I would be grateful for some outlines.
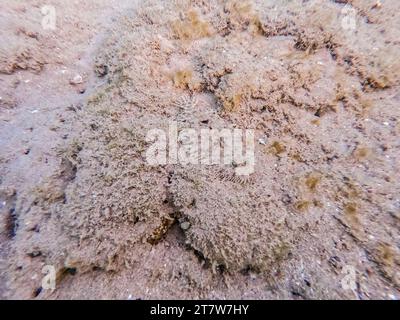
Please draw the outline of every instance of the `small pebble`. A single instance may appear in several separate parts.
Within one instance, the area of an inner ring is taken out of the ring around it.
[[[81,75],[77,75],[72,79],[70,80],[70,84],[73,85],[75,85],[83,83],[83,77]]]
[[[40,256],[43,254],[39,251],[34,251],[28,254],[31,258],[35,258]]]
[[[378,0],[372,7],[372,9],[379,9],[383,6],[382,5],[381,1]]]
[[[267,144],[265,139],[262,138],[257,141],[262,145],[266,145]]]
[[[181,224],[181,229],[185,231],[189,229],[190,229],[191,226],[189,222],[185,222]]]

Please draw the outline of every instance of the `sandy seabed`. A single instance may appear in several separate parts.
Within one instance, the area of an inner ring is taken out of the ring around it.
[[[400,2],[396,0],[309,0],[198,1],[124,0],[53,1],[36,0],[28,1],[0,1],[0,241],[0,297],[6,299],[396,299],[400,297],[400,183],[399,164],[400,105]],[[144,156],[149,147],[148,132],[154,128],[168,131],[172,121],[181,129],[210,130],[233,129],[254,130],[254,172],[245,176],[237,175],[237,164],[210,165],[169,163],[151,167]],[[55,267],[56,290],[47,290],[42,284],[44,266]],[[46,27],[51,8],[55,9],[55,29]]]

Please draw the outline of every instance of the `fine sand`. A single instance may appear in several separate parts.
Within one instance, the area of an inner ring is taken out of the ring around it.
[[[400,2],[396,0],[255,0],[251,1],[195,0],[82,0],[0,1],[0,298],[11,299],[400,299],[400,121]],[[213,165],[170,163],[152,166],[147,162],[148,132],[155,129],[168,131],[172,122],[178,129],[213,130],[229,129],[254,130],[254,173],[238,176],[236,163]],[[56,273],[56,290],[42,288],[44,266],[54,266]],[[56,9],[55,30],[44,28],[42,22],[49,12],[43,7]]]

